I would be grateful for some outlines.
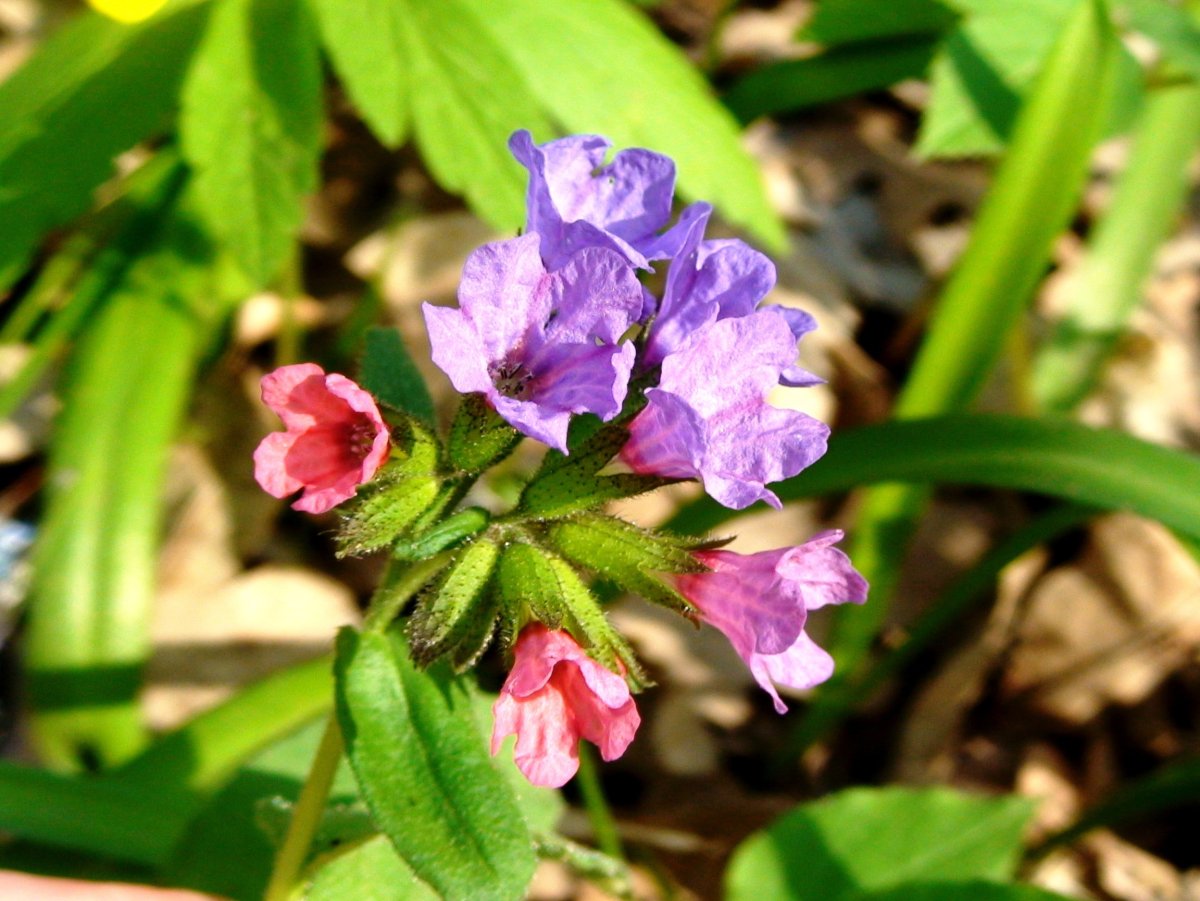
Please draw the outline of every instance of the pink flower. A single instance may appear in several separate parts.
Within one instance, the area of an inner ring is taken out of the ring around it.
[[[262,401],[280,416],[287,431],[273,433],[264,438],[254,453],[256,481],[268,493],[281,499],[303,488],[305,493],[292,505],[294,509],[319,514],[354,496],[357,486],[371,479],[388,455],[389,433],[372,396],[348,378],[338,374],[327,374],[312,362],[281,367],[261,379]]]
[[[494,723],[490,753],[496,754],[506,736],[516,732],[515,764],[532,784],[559,788],[572,778],[578,769],[578,741],[584,737],[598,746],[604,761],[617,760],[631,743],[641,720],[625,680],[588,657],[567,631],[552,631],[537,623],[525,627],[516,643],[514,665],[493,707]]]
[[[712,572],[675,576],[679,591],[701,611],[702,618],[723,632],[748,666],[757,683],[772,696],[776,710],[783,714],[787,709],[774,686],[778,685],[804,690],[825,681],[833,674],[834,662],[804,631],[808,611],[830,604],[866,601],[868,585],[843,552],[833,547],[844,535],[836,530],[821,533],[800,546],[744,555],[726,551],[700,551],[695,554]]]

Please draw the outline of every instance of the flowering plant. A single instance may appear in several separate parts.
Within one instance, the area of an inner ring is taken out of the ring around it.
[[[560,787],[577,774],[581,738],[595,744],[606,761],[624,754],[641,723],[634,696],[648,682],[630,645],[608,620],[588,577],[595,575],[724,633],[781,713],[786,709],[776,686],[807,689],[830,677],[834,662],[804,632],[807,614],[823,605],[866,600],[866,584],[835,544],[842,533],[825,532],[799,546],[740,555],[709,542],[644,528],[604,512],[604,503],[693,478],[719,503],[740,510],[759,500],[780,506],[768,484],[797,474],[824,454],[829,428],[809,415],[773,406],[768,397],[776,385],[805,386],[820,381],[797,365],[797,341],[815,325],[807,314],[762,303],[775,281],[772,263],[739,240],[705,240],[709,205],[694,203],[670,224],[675,167],[667,157],[645,150],[624,150],[605,166],[606,139],[579,135],[539,145],[519,131],[509,146],[529,172],[528,213],[522,236],[479,247],[465,262],[456,309],[424,305],[433,359],[464,398],[444,436],[401,389],[373,401],[368,389],[310,364],[284,367],[263,379],[263,400],[281,416],[287,431],[267,436],[254,457],[261,487],[279,497],[304,488],[296,508],[319,514],[343,503],[339,547],[348,555],[388,548],[393,559],[360,633],[347,632],[339,642],[339,716],[327,737],[336,750],[342,736],[371,810],[388,834],[389,806],[373,739],[379,697],[423,669],[464,671],[497,640],[513,664],[492,710],[492,754],[515,732],[515,766],[534,785]],[[509,511],[470,505],[472,485],[527,435],[549,446],[544,459]],[[437,867],[407,854],[417,874],[439,888]],[[641,275],[665,269],[662,296],[651,293]],[[378,676],[383,660],[396,678]]]

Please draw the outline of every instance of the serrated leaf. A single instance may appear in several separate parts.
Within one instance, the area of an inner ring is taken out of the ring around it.
[[[890,0],[886,3],[880,3],[876,0],[825,0],[817,5],[815,13],[797,35],[798,39],[834,46],[896,38],[941,34],[958,20],[958,12],[951,6],[937,0]]]
[[[361,385],[383,404],[415,417],[425,423],[432,423],[434,418],[434,405],[425,382],[415,364],[398,330],[378,327],[367,330],[361,368]]]
[[[219,236],[257,286],[266,286],[274,279],[291,251],[304,214],[304,199],[317,185],[321,130],[321,75],[316,33],[306,7],[297,0],[222,0],[214,4],[213,15],[183,87],[181,129],[183,153],[195,170],[202,211],[212,234]]]
[[[412,663],[402,640],[396,634],[360,633],[344,628],[337,638],[337,708],[349,758],[373,818],[416,874],[450,901],[512,901],[522,896],[535,868],[531,843],[509,786],[493,767],[475,723],[468,690],[441,665],[420,672]]]
[[[953,5],[963,13],[964,19],[949,33],[931,66],[931,97],[920,128],[916,149],[921,156],[960,156],[997,153],[1005,146],[1023,97],[1043,63],[1077,0],[953,0]]]
[[[181,4],[148,22],[129,27],[93,14],[81,15],[54,33],[21,68],[0,84],[0,220],[0,290],[8,286],[19,273],[33,246],[44,234],[83,213],[92,204],[94,188],[113,174],[113,157],[147,137],[169,127],[180,83],[208,14],[207,4]]]
[[[406,56],[403,29],[404,5],[393,0],[308,0],[319,26],[323,45],[348,95],[374,133],[389,147],[398,147],[405,139],[411,101],[410,62]]]
[[[1002,880],[1010,878],[1020,856],[1022,831],[1032,812],[1032,802],[1018,797],[985,798],[941,788],[927,789],[890,788],[886,789],[850,789],[824,800],[802,805],[744,841],[733,854],[725,879],[727,901],[758,901],[763,898],[789,898],[795,901],[857,901],[866,892],[887,890],[906,883],[979,879]]]
[[[488,604],[490,581],[500,555],[500,547],[492,541],[482,538],[462,549],[436,582],[424,591],[408,624],[408,635],[413,655],[419,665],[426,665],[456,647],[463,638],[480,634],[475,621],[486,621],[489,633],[496,616],[495,606]],[[468,659],[476,656],[482,649],[478,644],[462,655]]]
[[[542,109],[510,55],[512,48],[489,29],[487,20],[501,9],[499,5],[482,8],[463,0],[444,0],[436,5],[419,0],[396,0],[402,25],[404,57],[409,63],[411,80],[421,88],[412,95],[413,127],[417,144],[431,172],[444,188],[464,195],[473,209],[502,231],[514,232],[524,223],[524,171],[511,157],[506,146],[510,133],[524,127],[545,138],[552,131]]]
[[[741,146],[739,130],[731,115],[717,103],[704,77],[645,17],[619,0],[509,0],[503,4],[481,0],[462,0],[511,54],[521,74],[546,109],[570,131],[604,134],[618,147],[643,146],[675,158],[681,187],[688,196],[713,201],[728,220],[744,227],[774,249],[784,247],[783,229],[768,201],[757,165]]]

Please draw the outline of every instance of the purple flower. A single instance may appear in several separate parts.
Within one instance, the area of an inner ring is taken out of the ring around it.
[[[670,219],[675,180],[675,165],[669,157],[643,149],[623,149],[608,166],[603,164],[610,142],[597,134],[573,136],[537,145],[528,131],[519,130],[509,138],[509,147],[515,158],[529,171],[526,231],[542,235],[542,256],[551,271],[565,263],[575,252],[584,247],[606,247],[621,253],[632,265],[648,269],[648,261],[673,257],[682,239],[688,216],[687,211],[675,227],[659,235]]]
[[[697,607],[703,619],[722,631],[748,666],[757,683],[772,696],[776,711],[783,714],[787,709],[774,686],[781,685],[796,689],[810,688],[831,677],[835,662],[804,631],[808,612],[830,604],[866,601],[868,585],[843,552],[832,546],[843,538],[841,530],[821,533],[800,546],[746,555],[725,551],[700,551],[695,554],[712,572],[674,576],[679,591]]]
[[[711,322],[751,315],[774,286],[776,275],[774,263],[739,239],[702,240],[712,210],[708,204],[695,204],[693,216],[679,222],[684,234],[679,249],[669,268],[662,302],[650,330],[643,360],[643,365],[654,366],[687,341],[691,334]],[[815,321],[805,312],[772,304],[769,308],[785,318],[796,340],[815,328]],[[803,386],[821,383],[819,378],[793,364],[782,370],[780,381],[789,386]]]
[[[556,271],[547,273],[539,252],[540,235],[532,233],[516,239],[484,245],[467,259],[459,289],[460,309],[423,305],[434,360],[461,393],[482,392],[503,418],[520,431],[565,452],[570,414],[590,412],[607,421],[621,411],[636,350],[620,338],[639,317],[643,302],[641,286],[628,262],[613,250],[596,247],[582,249]]]
[[[803,413],[772,407],[765,398],[796,359],[795,339],[786,319],[773,309],[741,317],[718,320],[695,331],[680,348],[663,360],[659,385],[646,391],[647,406],[631,421],[629,439],[618,456],[636,472],[675,478],[700,477],[708,494],[730,508],[741,509],[760,499],[779,509],[780,499],[764,485],[796,474],[825,453],[829,427]]]

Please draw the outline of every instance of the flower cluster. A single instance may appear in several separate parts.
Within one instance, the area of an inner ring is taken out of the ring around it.
[[[777,386],[807,386],[820,381],[797,364],[797,341],[816,326],[808,314],[764,303],[776,280],[772,262],[741,241],[705,239],[712,209],[694,202],[672,222],[675,169],[669,157],[642,149],[623,150],[606,163],[607,139],[579,135],[539,145],[524,131],[508,142],[515,159],[528,170],[527,216],[522,236],[476,249],[465,264],[456,307],[423,306],[434,361],[466,399],[443,445],[412,416],[394,424],[398,445],[367,392],[310,364],[283,368],[264,379],[263,396],[288,428],[265,439],[256,455],[256,476],[266,490],[281,497],[304,488],[294,507],[318,514],[351,497],[392,455],[382,487],[372,486],[346,520],[353,551],[390,545],[399,560],[453,551],[445,570],[422,591],[405,629],[418,663],[444,656],[461,668],[475,661],[498,631],[513,641],[513,666],[494,707],[493,754],[507,735],[517,733],[515,763],[533,783],[560,786],[575,774],[580,738],[594,742],[608,761],[623,754],[640,722],[630,689],[640,686],[636,661],[582,579],[592,572],[722,630],[781,713],[787,710],[776,687],[809,688],[830,677],[834,662],[804,632],[808,612],[829,604],[865,601],[867,585],[837,547],[841,532],[825,532],[798,546],[743,555],[640,528],[597,511],[604,501],[682,479],[698,479],[712,498],[738,511],[760,500],[781,506],[768,484],[799,474],[825,452],[829,428],[806,414],[773,406],[768,397]],[[452,512],[480,471],[512,450],[510,437],[532,436],[553,449],[513,510],[495,519],[479,508]],[[660,295],[649,291],[642,276],[659,268],[665,275]],[[632,473],[601,474],[616,460]]]

